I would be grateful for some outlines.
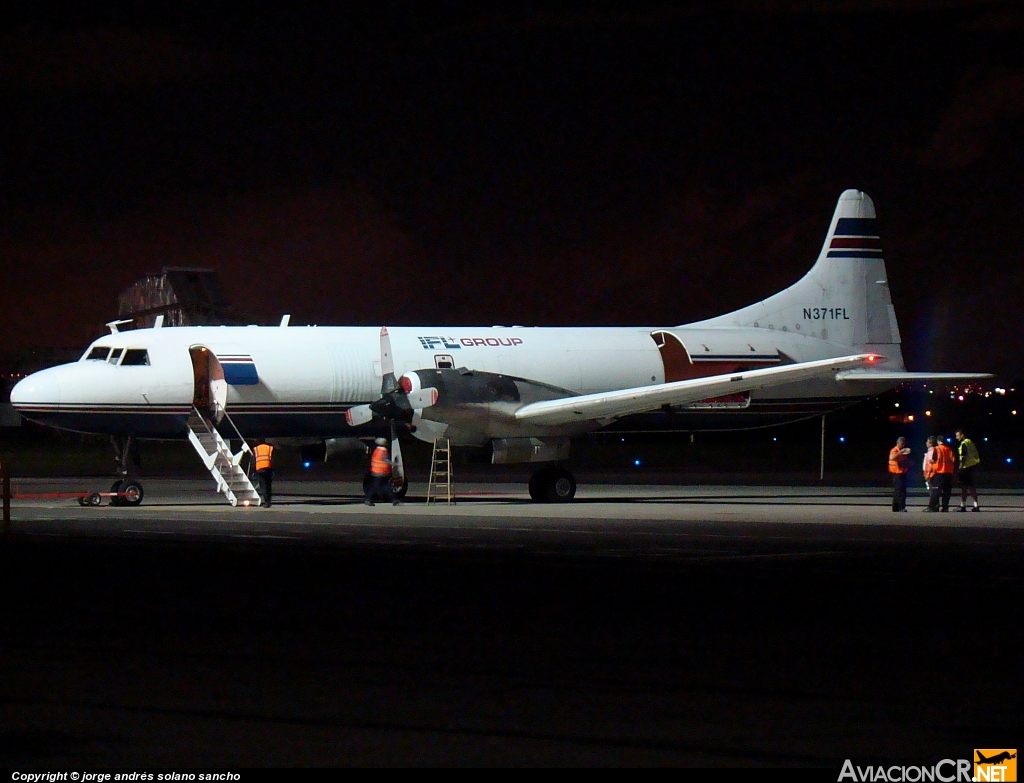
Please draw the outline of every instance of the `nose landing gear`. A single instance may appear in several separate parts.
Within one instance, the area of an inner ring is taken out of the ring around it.
[[[118,466],[118,472],[122,478],[115,481],[111,487],[111,506],[139,506],[144,498],[144,491],[140,482],[130,477],[129,458],[137,467],[140,463],[137,446],[135,446],[133,436],[128,435],[122,438],[112,437],[111,442],[115,452],[115,456]]]

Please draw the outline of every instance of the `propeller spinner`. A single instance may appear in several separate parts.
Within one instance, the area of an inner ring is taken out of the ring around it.
[[[413,384],[405,376],[400,380],[396,378],[389,334],[387,328],[383,327],[380,334],[380,351],[382,375],[382,385],[379,399],[372,403],[352,407],[346,413],[346,421],[351,427],[359,426],[375,420],[392,422],[393,433],[395,421],[411,422],[415,411],[436,404],[439,392],[433,386],[413,392]]]

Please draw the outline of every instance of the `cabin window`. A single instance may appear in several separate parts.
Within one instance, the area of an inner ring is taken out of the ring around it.
[[[121,362],[122,366],[132,365],[137,366],[144,365],[148,366],[150,363],[147,349],[127,349]]]
[[[108,362],[116,365],[119,361],[124,350],[123,348],[114,348],[111,353],[108,359]]]
[[[109,346],[96,346],[87,352],[84,360],[91,360],[106,361],[111,350]]]

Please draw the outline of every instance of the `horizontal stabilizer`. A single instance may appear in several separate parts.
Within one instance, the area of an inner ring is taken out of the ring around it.
[[[664,405],[684,405],[724,395],[757,390],[816,378],[833,379],[838,372],[880,360],[877,354],[858,354],[834,358],[654,385],[537,402],[526,405],[515,412],[515,420],[550,425],[600,419],[609,419],[654,410]]]
[[[895,371],[880,371],[857,369],[838,372],[835,377],[837,381],[882,381],[891,383],[933,381],[959,381],[983,379],[994,377],[991,373],[938,373]]]

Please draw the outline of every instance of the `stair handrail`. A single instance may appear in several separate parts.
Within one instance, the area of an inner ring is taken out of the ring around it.
[[[201,413],[197,407],[193,403],[192,408],[193,413],[202,421],[205,428],[208,434],[213,435],[215,429],[207,420],[205,416]]]
[[[223,419],[227,420],[235,434],[242,444],[241,451],[244,452],[253,453],[246,439],[242,435],[225,409],[223,409]]]

